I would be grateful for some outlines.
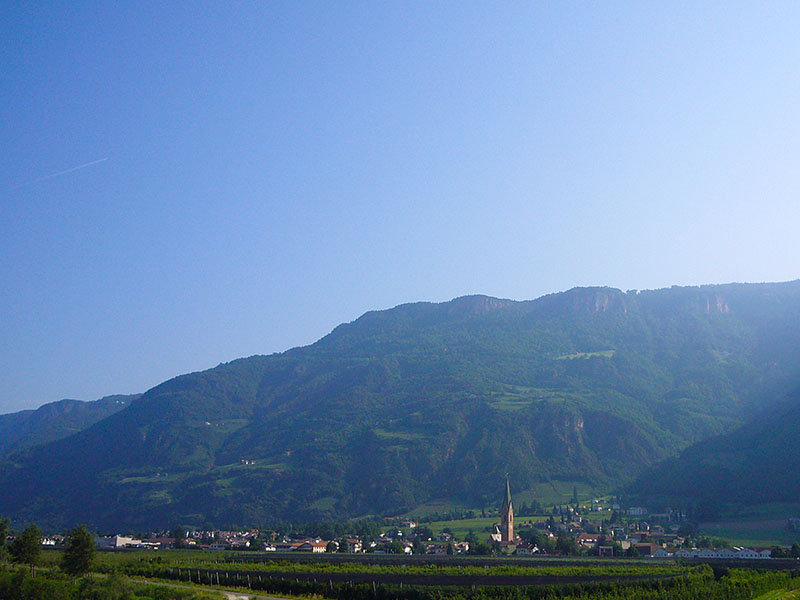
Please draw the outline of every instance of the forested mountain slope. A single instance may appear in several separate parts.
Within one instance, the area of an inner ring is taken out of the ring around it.
[[[768,408],[752,421],[727,434],[697,443],[684,450],[678,457],[659,463],[641,475],[631,487],[633,492],[648,500],[662,498],[672,502],[698,504],[708,512],[720,509],[727,503],[754,504],[777,502],[797,502],[800,497],[800,453],[797,448],[800,431],[800,389],[776,405]]]
[[[34,410],[27,410],[0,415],[0,455],[17,450],[31,447],[60,439],[76,433],[117,412],[141,395],[116,395],[89,402],[67,399],[48,403]]]
[[[205,525],[262,523],[279,518],[307,519],[401,512],[433,498],[452,498],[474,505],[495,502],[497,483],[507,471],[517,491],[547,480],[578,480],[615,485],[630,481],[650,464],[675,454],[692,443],[733,429],[799,383],[800,282],[773,284],[707,286],[626,293],[610,288],[579,288],[524,303],[472,295],[441,304],[416,303],[367,314],[336,329],[316,343],[279,354],[242,359],[202,372],[179,376],[152,389],[127,408],[68,438],[14,454],[0,466],[0,514],[60,527],[81,521],[103,528],[140,527],[179,523]]]

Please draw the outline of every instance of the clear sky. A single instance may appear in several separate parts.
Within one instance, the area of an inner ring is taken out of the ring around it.
[[[144,391],[170,377],[241,357],[307,344],[364,312],[418,300],[442,301],[473,292],[524,300],[581,285],[609,285],[625,289],[736,281],[781,281],[800,277],[800,47],[798,3],[556,2],[505,3],[485,2],[77,2],[1,3],[0,9],[0,413],[67,397],[89,400],[108,394]]]

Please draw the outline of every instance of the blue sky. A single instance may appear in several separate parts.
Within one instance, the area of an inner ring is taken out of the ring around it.
[[[737,281],[777,281],[797,278],[800,165],[799,5],[792,3],[378,3],[25,3],[4,2],[0,15],[0,413],[67,397],[86,399],[145,390],[172,376],[241,357],[307,344],[364,312],[417,300],[442,301],[472,292],[525,300],[580,285],[612,285],[623,289]]]

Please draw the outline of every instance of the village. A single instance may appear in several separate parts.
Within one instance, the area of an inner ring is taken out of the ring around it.
[[[374,535],[343,534],[325,539],[314,534],[294,535],[274,529],[166,531],[154,532],[140,539],[121,535],[98,536],[94,539],[99,550],[158,549],[230,550],[275,553],[362,553],[404,555],[447,555],[566,556],[678,558],[687,559],[769,559],[775,557],[800,557],[800,547],[796,544],[791,548],[730,546],[710,537],[700,536],[679,511],[651,512],[640,506],[622,507],[613,500],[594,498],[590,502],[553,506],[551,510],[516,520],[508,481],[498,517],[500,521],[482,530],[456,535],[452,528],[403,517],[385,517]],[[64,541],[58,535],[44,538],[44,545],[56,547]],[[786,524],[790,528],[797,525],[795,518]],[[608,516],[598,520],[597,514]]]

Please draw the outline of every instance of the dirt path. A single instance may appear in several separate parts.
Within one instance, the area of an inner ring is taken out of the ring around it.
[[[148,581],[144,579],[139,579],[133,578],[132,581],[149,585],[154,585],[167,587],[175,589],[194,590],[199,590],[223,594],[227,600],[249,600],[252,598],[256,598],[260,600],[288,600],[284,598],[266,595],[262,595],[255,592],[246,593],[241,591],[231,591],[217,588],[207,587],[199,585],[187,585]]]

